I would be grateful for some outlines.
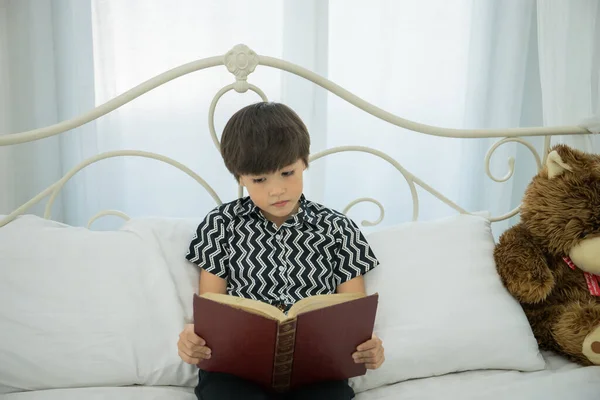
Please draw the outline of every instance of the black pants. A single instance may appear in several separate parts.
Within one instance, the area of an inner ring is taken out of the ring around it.
[[[265,391],[263,389],[252,383],[228,374],[209,372],[199,370],[199,382],[195,390],[198,400],[314,400],[350,400],[354,398],[354,392],[347,381],[334,381],[321,383],[305,387],[283,394],[272,394]]]

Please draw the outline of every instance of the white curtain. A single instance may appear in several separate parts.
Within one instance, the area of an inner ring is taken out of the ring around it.
[[[0,0],[0,134],[21,132],[53,124],[73,117],[94,107],[94,78],[91,28],[91,8],[88,2],[75,0]],[[61,135],[30,143],[5,147],[0,147],[0,214],[7,214],[36,195],[61,177],[80,161],[97,153],[95,123],[89,124]],[[84,225],[91,212],[96,209],[98,194],[95,190],[95,172],[92,167],[75,176],[57,199],[52,210],[52,218]],[[46,204],[42,203],[32,209],[31,213],[42,214]]]
[[[45,119],[31,118],[31,109],[21,108],[22,122],[0,125],[0,132],[15,132],[42,126],[74,115],[102,103],[165,70],[196,59],[224,53],[237,43],[245,43],[259,53],[285,59],[317,72],[385,110],[419,122],[448,127],[517,127],[559,123],[554,111],[567,103],[551,91],[589,91],[590,105],[568,104],[578,111],[561,117],[560,123],[576,124],[580,117],[598,110],[598,60],[583,53],[598,46],[597,1],[564,2],[525,0],[468,0],[288,1],[180,0],[175,8],[169,1],[118,0],[65,1],[0,1],[6,11],[28,10],[29,19],[9,26],[8,40],[0,40],[0,52],[25,40],[11,31],[36,30],[32,13],[43,15],[53,31],[26,42],[50,45],[55,73],[47,73],[58,93],[48,97],[47,106],[59,111]],[[491,159],[490,172],[499,179],[508,173],[507,158],[516,158],[515,174],[505,183],[495,183],[485,175],[484,157],[495,140],[445,139],[407,131],[380,121],[311,83],[287,73],[260,66],[248,79],[273,100],[290,104],[308,124],[313,142],[312,152],[343,145],[366,145],[387,153],[420,178],[468,210],[490,210],[493,215],[502,215],[518,205],[523,189],[537,169],[533,157],[523,145],[512,143],[501,146]],[[21,154],[45,155],[51,168],[30,169],[43,163],[17,157],[14,148],[4,149],[0,161],[25,171],[44,186],[89,155],[116,149],[136,149],[160,153],[186,164],[203,176],[225,202],[237,196],[237,187],[223,166],[208,133],[208,107],[215,93],[233,80],[224,67],[189,74],[145,95],[84,128],[38,144],[38,152],[24,146]],[[215,205],[211,197],[189,177],[167,165],[151,160],[131,158],[105,160],[70,181],[62,200],[65,222],[80,225],[101,209],[119,209],[132,215],[199,216]],[[384,225],[409,220],[413,211],[410,193],[399,172],[384,161],[368,154],[347,153],[333,155],[315,162],[307,172],[307,196],[341,210],[356,197],[372,197],[382,202],[386,210]],[[559,59],[547,26],[552,26],[548,11],[564,16],[557,3],[571,11],[560,32],[575,44],[585,35],[589,43],[579,45],[577,54],[568,42],[560,50],[565,53],[563,70],[547,54]],[[255,93],[227,93],[219,102],[215,119],[218,133],[234,110],[259,99]],[[0,195],[0,213],[32,197],[34,187],[16,187],[14,172],[0,174],[11,195]],[[0,76],[10,76],[11,92],[30,93],[35,83],[18,63],[7,71],[0,62]],[[420,219],[436,218],[453,212],[445,205],[420,189]],[[579,74],[572,60],[588,57],[589,82],[580,79],[576,90],[563,75]],[[355,220],[377,220],[378,208],[361,203],[349,213]],[[0,85],[0,109],[19,110],[19,103]],[[597,13],[586,13],[585,33],[578,16],[584,5]],[[40,64],[24,58],[21,64],[48,72]],[[498,234],[513,221],[495,225]],[[541,153],[542,139],[530,139]],[[109,219],[95,227],[113,227]],[[32,47],[29,58],[41,56]]]
[[[291,3],[274,0],[264,0],[252,2],[182,0],[174,8],[171,1],[152,1],[129,0],[125,1],[93,1],[94,45],[96,80],[96,103],[101,103],[166,70],[200,58],[223,54],[241,41],[259,53],[289,60],[326,75],[325,65],[327,34],[326,3],[315,0]],[[151,92],[98,121],[99,136],[102,150],[135,149],[159,153],[177,160],[197,171],[217,192],[223,201],[229,201],[237,196],[237,185],[225,168],[209,134],[208,125],[208,110],[214,95],[223,87],[233,82],[233,76],[223,66],[190,74]],[[122,209],[135,215],[191,216],[207,212],[215,203],[208,193],[185,174],[165,164],[149,159],[116,159],[105,162],[115,172],[107,175],[111,179],[99,183],[113,192],[111,208]],[[324,146],[325,95],[309,82],[279,71],[263,67],[256,70],[250,77],[250,82],[263,90],[269,100],[286,102],[301,115],[313,134],[313,151]],[[253,91],[242,95],[231,92],[223,96],[216,109],[215,128],[219,133],[230,116],[242,106],[261,99]],[[309,179],[308,187],[315,186]]]
[[[464,127],[469,128],[494,128],[542,126],[542,110],[538,61],[535,2],[515,0],[485,0],[472,3],[469,62],[465,92],[465,102]],[[536,159],[526,147],[515,142],[509,142],[498,147],[491,155],[489,163],[489,177],[486,171],[485,159],[491,148],[499,139],[465,140],[461,149],[461,172],[465,179],[460,181],[459,203],[470,210],[481,209],[489,210],[493,216],[505,215],[519,204],[524,191],[531,178],[537,171]],[[519,217],[493,224],[494,231],[497,236]],[[543,138],[524,138],[533,145],[541,156],[544,148]],[[514,174],[507,180],[511,170],[508,164],[510,158],[515,159]]]
[[[534,111],[540,98],[528,95],[526,87],[536,80],[528,62],[532,51],[530,44],[533,1],[428,1],[384,1],[376,2],[344,1],[330,2],[330,78],[383,108],[401,116],[427,124],[458,128],[491,128],[514,127],[526,124],[542,125]],[[485,175],[484,160],[486,151],[495,140],[464,140],[434,137],[403,130],[358,112],[332,96],[329,105],[328,141],[330,145],[357,143],[373,146],[390,154],[412,172],[449,198],[470,211],[489,210],[494,215],[502,215],[518,205],[520,199],[511,193],[514,185],[523,185],[514,179],[504,184],[495,183]],[[411,217],[412,205],[406,184],[395,170],[365,155],[337,162],[328,172],[329,199],[338,204],[346,203],[357,193],[356,183],[360,181],[358,192],[381,199],[388,211],[386,223],[405,221]],[[430,219],[446,215],[452,210],[425,191],[420,191],[420,219]],[[517,147],[508,145],[501,148],[495,153],[490,167],[495,176],[503,176],[507,169],[506,163],[509,156],[521,156]],[[527,181],[535,171],[535,165],[525,158],[517,163],[519,176]],[[507,226],[507,222],[496,226],[498,230]],[[339,171],[353,171],[340,177]]]
[[[30,2],[4,1],[0,2],[0,100],[0,125],[2,133],[26,130],[57,122],[56,89],[51,11],[50,1],[39,1],[34,8]],[[61,174],[61,164],[58,138],[52,138],[42,142],[15,147],[3,148],[0,154],[0,180],[2,184],[0,213],[8,211],[26,200],[50,182],[59,178]],[[61,217],[60,206],[56,216]]]
[[[565,125],[580,121],[595,114],[600,116],[600,0],[582,0],[567,2],[537,0],[538,13],[540,70],[542,84],[544,125]],[[553,143],[561,142],[585,151],[600,151],[600,138],[596,135],[585,135],[583,136],[573,136],[555,137]]]

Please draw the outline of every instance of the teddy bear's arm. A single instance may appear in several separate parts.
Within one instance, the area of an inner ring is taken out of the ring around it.
[[[549,268],[545,257],[541,249],[534,243],[530,234],[520,222],[506,231],[502,234],[494,252],[497,270],[506,288],[516,299],[523,303],[537,303],[544,300],[551,292],[555,283],[554,276]]]

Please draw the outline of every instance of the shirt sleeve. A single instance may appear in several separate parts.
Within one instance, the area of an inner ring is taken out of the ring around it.
[[[227,278],[228,265],[229,261],[229,252],[226,234],[226,221],[218,208],[210,212],[198,226],[190,243],[186,259],[218,277]]]
[[[338,263],[335,271],[335,275],[338,285],[365,274],[380,264],[369,244],[360,229],[355,222],[348,218],[343,218],[339,224],[338,247]]]

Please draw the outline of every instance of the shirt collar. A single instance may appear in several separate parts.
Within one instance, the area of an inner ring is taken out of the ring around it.
[[[245,216],[253,213],[260,214],[258,208],[250,198],[251,197],[245,197],[243,198],[239,198],[235,207],[234,211],[237,216]]]
[[[293,222],[296,223],[304,221],[315,224],[315,218],[314,213],[310,206],[310,201],[307,200],[304,194],[302,194],[299,200],[300,205],[299,206],[298,211],[293,217]],[[255,214],[262,218],[264,218],[260,210],[250,198],[249,196],[238,200],[235,209],[236,216],[246,216],[251,214]]]

